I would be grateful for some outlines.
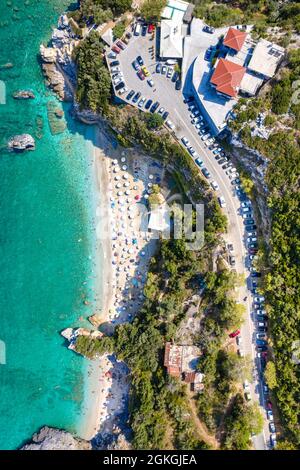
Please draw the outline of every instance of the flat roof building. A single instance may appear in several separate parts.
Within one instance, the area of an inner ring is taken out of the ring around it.
[[[248,68],[254,72],[267,78],[267,79],[272,77],[275,75],[277,68],[281,61],[284,56],[285,52],[284,48],[268,41],[264,39],[260,39],[254,49],[252,57],[249,63]]]
[[[182,58],[183,54],[183,40],[182,23],[171,20],[161,20],[160,43],[160,58]]]

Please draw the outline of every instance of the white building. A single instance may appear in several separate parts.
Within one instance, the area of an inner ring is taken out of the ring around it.
[[[259,75],[264,77],[265,79],[269,79],[274,76],[279,65],[284,56],[285,52],[284,48],[276,44],[270,42],[264,39],[260,39],[255,48],[251,59],[248,65],[249,69]]]

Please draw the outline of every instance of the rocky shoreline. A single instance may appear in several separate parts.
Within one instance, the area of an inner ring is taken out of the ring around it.
[[[92,446],[90,442],[73,436],[72,434],[63,430],[58,429],[45,426],[32,436],[32,440],[23,446],[22,446],[20,450],[91,450]]]
[[[31,150],[35,150],[35,141],[33,137],[31,135],[27,134],[20,134],[22,135],[17,135],[11,138],[8,142],[8,148],[16,152],[22,152],[28,150],[33,151]]]

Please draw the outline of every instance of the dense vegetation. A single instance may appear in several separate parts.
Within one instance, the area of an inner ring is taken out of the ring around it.
[[[218,2],[211,0],[192,0],[192,3],[195,3],[195,16],[206,19],[207,23],[213,26],[218,27],[225,25],[246,24],[254,24],[258,32],[263,33],[266,29],[268,25],[280,25],[286,28],[294,28],[298,33],[300,30],[300,3],[292,1],[281,2],[278,0],[240,0],[229,2],[228,1]]]
[[[248,367],[246,362],[234,353],[230,353],[222,349],[222,344],[226,335],[226,328],[241,325],[241,315],[236,313],[234,326],[232,318],[224,314],[223,305],[236,280],[236,275],[225,271],[219,274],[208,272],[213,244],[198,252],[187,250],[184,240],[161,241],[160,251],[151,263],[151,267],[144,291],[145,299],[143,307],[131,324],[124,324],[117,327],[114,336],[97,341],[84,337],[79,337],[76,347],[77,351],[90,357],[97,353],[114,351],[119,359],[125,361],[131,369],[130,423],[133,431],[133,446],[138,449],[163,449],[167,448],[186,449],[204,449],[209,447],[199,437],[193,421],[190,417],[189,404],[184,386],[178,381],[167,376],[163,363],[163,353],[165,342],[175,339],[178,327],[185,314],[184,301],[199,290],[199,279],[204,277],[207,288],[199,314],[203,317],[202,323],[207,332],[202,332],[194,339],[204,353],[198,368],[209,376],[213,371],[209,371],[211,344],[214,344],[217,361],[217,370],[214,380],[219,382],[219,395],[214,395],[215,405],[218,406],[219,416],[224,415],[230,390],[234,391],[234,383],[242,381]],[[243,397],[239,397],[240,408],[236,410],[237,424],[231,423],[225,433],[227,439],[224,445],[227,448],[248,448],[250,443],[250,432],[260,429],[260,419],[256,409],[245,404]],[[213,419],[206,407],[206,401],[212,392],[208,379],[204,385],[209,388],[203,394],[199,394],[199,413]],[[229,442],[230,437],[234,434],[239,436],[241,443],[234,438]],[[218,298],[218,304],[212,304],[212,297]],[[236,308],[232,299],[233,313]]]
[[[81,0],[79,9],[69,13],[72,18],[77,21],[80,26],[83,27],[87,24],[95,24],[99,25],[114,18],[118,16],[126,11],[130,10],[131,5],[132,1],[130,0]]]
[[[98,112],[104,114],[107,112],[109,100],[111,95],[111,80],[110,75],[104,63],[103,52],[103,46],[100,42],[97,33],[93,32],[83,41],[82,41],[75,52],[75,58],[78,70],[77,75],[77,99],[82,107],[90,109],[95,112]]]
[[[268,205],[272,212],[272,230],[268,256],[265,258],[269,265],[269,270],[264,279],[264,290],[267,297],[271,326],[272,346],[274,354],[275,372],[274,365],[267,366],[266,379],[276,395],[288,438],[296,445],[300,446],[300,430],[299,425],[300,407],[299,403],[300,385],[299,367],[292,359],[294,343],[299,337],[300,323],[299,319],[300,303],[299,287],[300,241],[300,195],[299,191],[300,173],[300,150],[296,132],[299,127],[299,104],[293,102],[293,94],[297,88],[292,88],[300,77],[300,54],[297,49],[289,53],[289,64],[284,74],[264,99],[250,100],[246,107],[243,101],[235,119],[232,123],[232,128],[239,131],[240,137],[248,146],[257,150],[269,159],[269,163],[266,179],[269,190]],[[280,120],[287,130],[274,130],[267,140],[252,136],[250,121],[255,120],[258,112],[268,113],[268,117],[275,118],[265,122],[274,127]],[[286,113],[282,118],[281,113]]]

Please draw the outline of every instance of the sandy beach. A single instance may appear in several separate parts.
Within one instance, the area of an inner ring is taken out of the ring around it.
[[[156,248],[156,240],[151,238],[144,223],[147,216],[146,203],[154,183],[160,183],[164,176],[162,166],[149,157],[142,157],[132,149],[124,149],[115,143],[112,136],[108,136],[99,128],[95,126],[95,137],[93,151],[93,169],[95,177],[96,209],[95,219],[97,240],[96,253],[96,265],[99,290],[101,301],[97,307],[97,315],[101,316],[101,331],[111,332],[118,323],[130,322],[143,303],[143,289],[146,279],[150,260]],[[89,363],[87,395],[85,402],[88,403],[80,436],[88,440],[94,437],[94,441],[100,445],[112,433],[120,418],[126,411],[129,387],[127,366],[116,361],[114,356],[104,356]]]

